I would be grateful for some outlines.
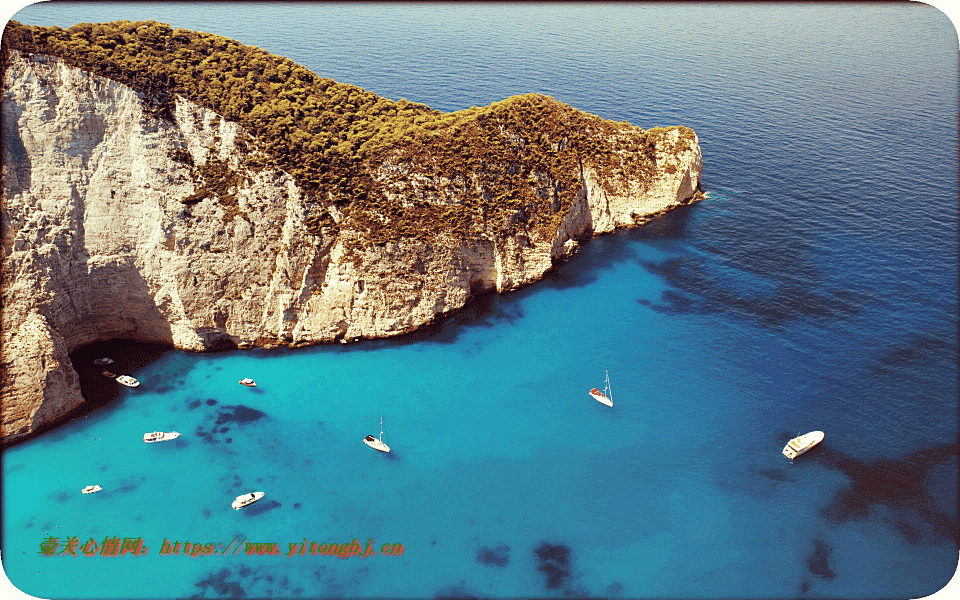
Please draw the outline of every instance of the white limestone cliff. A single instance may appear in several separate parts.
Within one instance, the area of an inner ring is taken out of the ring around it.
[[[553,239],[521,234],[497,242],[491,237],[431,244],[412,240],[373,246],[349,257],[345,234],[308,235],[303,222],[310,208],[290,175],[270,169],[249,173],[239,164],[237,141],[248,137],[241,128],[209,110],[177,97],[172,121],[146,115],[138,93],[122,84],[69,67],[55,58],[14,54],[4,80],[3,117],[2,300],[2,437],[9,443],[76,409],[84,402],[67,352],[94,341],[118,337],[200,351],[226,344],[241,346],[314,343],[393,336],[413,330],[459,308],[480,292],[511,290],[538,280],[589,236],[642,222],[645,218],[689,201],[698,191],[702,160],[696,138],[686,151],[670,151],[679,133],[668,129],[658,147],[658,170],[652,178],[612,195],[604,191],[596,171],[584,167],[581,190]],[[233,213],[210,198],[188,207],[180,200],[196,191],[183,150],[199,165],[212,155],[228,162],[246,179],[236,194],[240,204]]]

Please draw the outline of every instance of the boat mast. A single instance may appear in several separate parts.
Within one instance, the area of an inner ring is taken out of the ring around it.
[[[612,389],[610,385],[609,378],[609,373],[610,372],[606,371],[606,388],[607,396],[611,401],[612,403]]]
[[[381,428],[379,440],[382,442],[383,427],[383,423],[382,412],[381,415]]]

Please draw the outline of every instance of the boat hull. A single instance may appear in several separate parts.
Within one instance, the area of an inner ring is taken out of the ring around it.
[[[134,378],[129,376],[121,376],[115,379],[117,382],[128,387],[138,387],[140,384],[140,382]]]
[[[88,494],[95,493],[102,490],[102,488],[98,485],[94,485],[96,486],[89,486],[81,490],[83,494]]]
[[[607,406],[612,407],[613,403],[611,399],[607,397],[601,392],[595,388],[589,392],[589,395],[599,402]]]
[[[265,493],[261,492],[253,492],[253,493],[240,496],[237,497],[231,505],[233,509],[238,510],[255,502],[264,497]]]
[[[155,437],[150,434],[144,434],[144,443],[156,443],[164,441],[169,441],[178,438],[181,434],[178,432],[158,432],[161,434],[157,437]]]
[[[363,440],[365,444],[374,449],[382,452],[389,453],[391,449],[387,445],[380,440],[375,438],[372,440],[366,439]]]
[[[782,452],[787,458],[791,460],[807,452],[826,438],[824,432],[820,431],[814,431],[792,439],[788,443],[784,448]]]

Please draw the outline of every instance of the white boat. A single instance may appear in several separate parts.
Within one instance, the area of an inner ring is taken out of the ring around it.
[[[144,434],[144,443],[153,443],[172,440],[178,438],[181,434],[177,432],[165,432],[155,431],[153,432]]]
[[[606,375],[605,388],[604,392],[600,392],[596,387],[589,391],[589,395],[601,403],[611,407],[613,406],[612,391],[610,386],[609,375],[607,370]]]
[[[250,387],[256,387],[256,385],[255,381],[249,378],[244,378],[239,381],[240,384]]]
[[[788,459],[792,460],[798,456],[803,454],[808,451],[823,440],[825,436],[824,432],[820,431],[814,431],[791,439],[784,448],[782,452]]]
[[[82,489],[82,493],[84,494],[88,494],[97,492],[102,490],[101,486],[97,485],[91,485],[93,486],[88,486]]]
[[[98,358],[93,361],[94,366],[95,365],[108,365],[113,363],[115,361],[111,358]]]
[[[383,419],[381,414],[381,426],[380,437],[376,438],[371,435],[366,436],[363,441],[370,447],[376,450],[389,453],[391,448],[382,441],[383,429]]]
[[[140,385],[139,381],[132,377],[127,375],[122,375],[118,377],[117,376],[116,381],[123,385],[130,387],[137,387]]]
[[[264,497],[265,493],[263,492],[253,492],[251,493],[237,496],[231,505],[233,509],[238,510],[255,502]]]

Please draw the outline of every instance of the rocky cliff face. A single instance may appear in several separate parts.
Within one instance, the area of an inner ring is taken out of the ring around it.
[[[237,158],[248,134],[211,111],[178,98],[172,121],[146,115],[140,96],[127,86],[67,66],[54,57],[13,55],[4,79],[3,117],[2,298],[2,435],[8,443],[77,408],[83,401],[68,352],[91,341],[118,338],[160,343],[196,351],[217,347],[312,343],[384,337],[408,332],[460,307],[479,292],[511,290],[539,279],[558,261],[564,260],[590,235],[637,224],[647,217],[693,199],[699,187],[701,159],[696,139],[686,150],[676,150],[678,132],[667,130],[658,148],[657,173],[613,194],[606,192],[598,174],[587,165],[579,175],[583,185],[555,235],[545,239],[524,231],[501,240],[493,236],[425,242],[404,241],[350,251],[349,232],[309,236],[303,223],[310,210],[290,175],[275,170],[245,171]],[[242,176],[235,209],[208,199],[189,206],[180,201],[196,191],[189,162],[200,166],[213,157],[229,164]]]

